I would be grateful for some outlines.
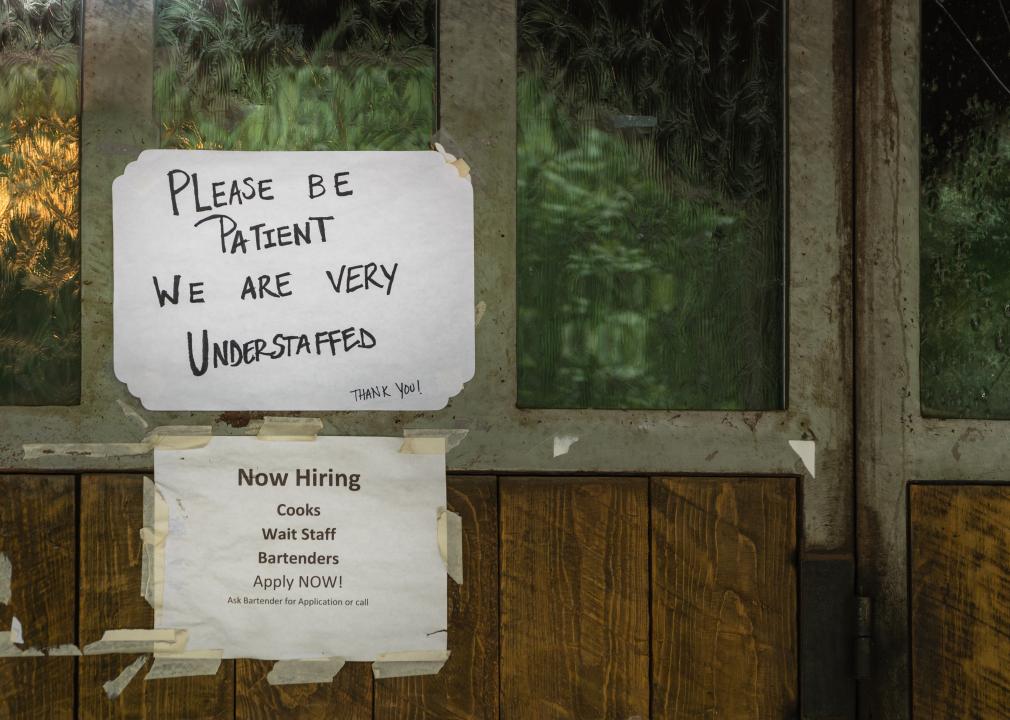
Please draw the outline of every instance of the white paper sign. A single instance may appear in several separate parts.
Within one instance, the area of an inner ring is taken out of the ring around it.
[[[189,630],[189,650],[224,650],[224,658],[292,659],[333,656],[353,661],[370,661],[385,652],[446,650],[447,577],[437,541],[437,511],[446,504],[444,455],[399,453],[402,438],[322,437],[313,442],[268,442],[249,437],[214,437],[206,447],[192,450],[155,450],[155,484],[169,507],[169,530],[164,549],[164,604],[155,617],[155,627]]]
[[[473,208],[471,182],[437,152],[250,152],[155,150],[143,152],[114,183],[114,354],[116,375],[149,410],[434,410],[442,408],[474,374]]]

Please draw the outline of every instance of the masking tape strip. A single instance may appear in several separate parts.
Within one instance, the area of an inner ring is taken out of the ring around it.
[[[116,699],[130,683],[144,666],[147,659],[147,655],[141,655],[128,666],[114,679],[103,684],[103,689],[110,700]]]
[[[56,443],[52,444],[32,443],[23,445],[24,458],[28,460],[49,457],[72,456],[97,457],[128,456],[148,454],[155,448],[168,449],[193,449],[203,447],[210,442],[212,431],[211,426],[161,426],[151,429],[140,443]]]
[[[212,426],[192,426],[178,425],[176,426],[161,426],[153,428],[145,437],[143,442],[149,445],[153,448],[179,450],[200,448],[205,446],[210,442],[212,435]]]
[[[125,416],[136,421],[140,425],[142,429],[147,429],[149,425],[148,421],[139,414],[139,412],[130,405],[121,399],[117,399],[117,404],[119,405]]]
[[[458,584],[463,584],[462,528],[462,520],[460,515],[440,506],[437,511],[437,535],[440,554],[449,576]]]
[[[378,655],[372,665],[373,677],[377,679],[416,676],[434,675],[439,673],[449,658],[451,651],[416,651],[385,653]]]
[[[446,453],[458,447],[467,436],[470,430],[466,429],[456,429],[452,428],[448,429],[428,428],[405,428],[403,431],[404,438],[444,438],[446,443],[445,448]],[[400,452],[405,452],[401,447]]]
[[[398,453],[432,455],[445,454],[447,447],[447,439],[443,434],[436,437],[405,437]]]
[[[12,616],[10,634],[11,642],[19,645],[24,644],[22,623],[16,616]]]
[[[58,646],[50,647],[45,650],[46,655],[51,656],[81,656],[82,654],[81,650],[74,644],[64,644]]]
[[[0,605],[4,605],[10,603],[12,593],[11,589],[12,577],[12,564],[8,556],[4,553],[0,551]]]
[[[24,459],[28,460],[49,457],[74,456],[99,457],[142,455],[151,452],[151,445],[147,443],[85,443],[23,444]]]
[[[344,665],[345,659],[338,657],[321,657],[298,660],[282,660],[275,663],[267,676],[267,682],[272,685],[314,684],[331,682]]]
[[[182,652],[188,640],[188,631],[171,629],[122,629],[105,631],[101,639],[84,647],[83,655],[120,654]]]
[[[144,477],[143,492],[143,512],[144,526],[140,531],[142,546],[141,595],[156,612],[162,608],[164,592],[165,558],[165,542],[168,536],[169,510],[167,503],[153,482],[149,477]]]
[[[35,648],[21,649],[15,644],[12,632],[8,631],[0,632],[0,658],[23,657],[34,657],[43,656],[43,652]]]
[[[323,426],[322,420],[318,418],[286,417],[274,417],[266,416],[256,436],[259,440],[276,441],[315,441]]]
[[[433,149],[441,155],[446,163],[453,165],[457,170],[461,178],[465,178],[469,177],[470,171],[470,167],[463,158],[459,158],[445,150],[444,146],[437,141],[433,145]]]
[[[208,651],[195,651],[180,653],[155,653],[151,668],[146,676],[145,681],[161,679],[197,676],[212,676],[217,674],[222,661],[223,650],[210,650]]]

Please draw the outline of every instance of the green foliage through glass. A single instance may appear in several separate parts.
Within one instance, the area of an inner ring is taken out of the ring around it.
[[[524,407],[662,409],[773,409],[783,404],[784,221],[783,216],[782,15],[777,3],[724,0],[703,3],[690,0],[520,0],[518,107],[518,401]]]
[[[434,126],[434,0],[314,0],[271,4],[254,0],[161,0],[158,7],[155,100],[164,147],[245,150],[411,150],[426,149]]]
[[[0,230],[0,405],[50,405],[78,403],[80,398],[80,374],[79,115],[80,6],[78,0],[3,0],[0,4]]]
[[[922,0],[920,244],[920,343],[921,399],[925,416],[978,418],[1010,418],[1010,172],[1010,12],[1005,0],[961,0],[957,2]]]

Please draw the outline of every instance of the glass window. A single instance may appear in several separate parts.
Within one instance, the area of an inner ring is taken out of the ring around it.
[[[522,407],[660,409],[772,409],[782,407],[784,391],[783,19],[779,2],[740,0],[520,0],[518,104],[518,402]]]
[[[956,3],[924,0],[922,7],[920,242],[921,312],[921,400],[924,414],[945,417],[1010,418],[1010,170],[1010,16],[1004,2],[965,0]]]
[[[0,3],[0,405],[76,404],[80,397],[80,365],[79,140],[80,8],[78,0],[11,0]]]
[[[160,0],[157,13],[155,104],[161,127],[163,147],[244,150],[395,150],[427,148],[435,124],[434,0],[341,0],[308,0],[280,3],[259,0]]]

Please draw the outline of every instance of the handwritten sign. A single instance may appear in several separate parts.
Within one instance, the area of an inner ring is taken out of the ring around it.
[[[294,659],[336,655],[347,660],[370,661],[384,653],[411,650],[446,650],[447,574],[438,548],[437,511],[446,504],[444,454],[399,453],[403,438],[329,437],[310,442],[268,442],[246,437],[216,437],[202,449],[154,451],[155,484],[168,512],[168,534],[164,544],[164,590],[162,606],[156,611],[155,627],[188,629],[188,650],[221,649],[227,658]]]
[[[442,408],[474,374],[473,207],[471,182],[437,152],[242,152],[157,150],[143,152],[113,184],[114,226],[114,355],[116,375],[149,410],[434,410]]]

